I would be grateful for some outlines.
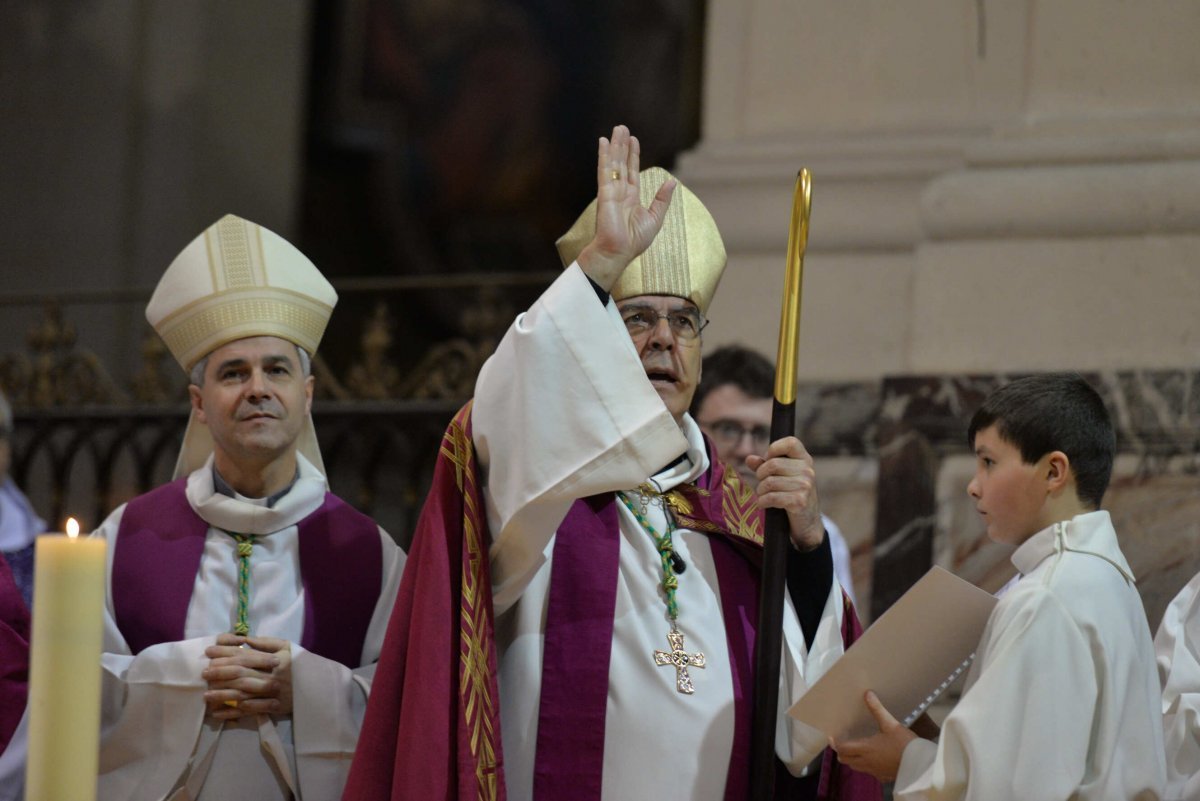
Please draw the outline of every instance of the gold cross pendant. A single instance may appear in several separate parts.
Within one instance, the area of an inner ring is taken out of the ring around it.
[[[686,694],[692,694],[695,690],[688,668],[692,667],[705,668],[705,657],[703,653],[689,654],[684,648],[684,634],[673,628],[667,635],[671,651],[655,650],[653,655],[656,666],[664,666],[673,665],[676,670],[676,677],[677,691]]]

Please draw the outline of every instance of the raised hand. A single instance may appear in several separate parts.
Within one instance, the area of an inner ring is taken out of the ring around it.
[[[613,130],[611,139],[600,137],[597,160],[597,208],[595,236],[579,255],[578,262],[585,273],[605,291],[610,290],[628,264],[648,247],[661,228],[676,185],[674,179],[667,180],[658,191],[649,208],[642,207],[640,197],[640,144],[624,125],[618,125]]]

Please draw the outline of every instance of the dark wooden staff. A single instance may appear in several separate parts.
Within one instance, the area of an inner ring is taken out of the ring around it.
[[[764,548],[755,651],[754,707],[750,757],[751,801],[770,801],[774,792],[776,734],[787,552],[790,540],[788,515],[784,509],[766,509]],[[803,260],[807,242],[811,207],[811,175],[805,167],[797,175],[789,233],[787,263],[776,367],[771,433],[771,442],[795,434],[796,379],[803,276]]]

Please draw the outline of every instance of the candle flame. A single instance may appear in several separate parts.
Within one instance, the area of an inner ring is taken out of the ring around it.
[[[72,538],[78,537],[80,530],[80,526],[78,522],[74,517],[70,517],[67,521],[65,527],[67,535]]]

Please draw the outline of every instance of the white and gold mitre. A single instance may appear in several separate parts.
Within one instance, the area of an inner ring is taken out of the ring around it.
[[[662,228],[649,247],[628,265],[610,292],[615,301],[641,295],[670,295],[689,299],[705,314],[711,303],[727,261],[726,252],[715,221],[700,200],[681,183],[678,182]],[[555,243],[564,266],[570,265],[595,235],[596,201],[593,200],[569,230]],[[640,172],[640,198],[643,206],[648,207],[660,187],[672,176],[662,168],[652,167]]]
[[[234,340],[256,336],[275,336],[292,342],[313,354],[320,342],[337,299],[336,291],[317,269],[296,247],[270,230],[233,215],[226,215],[186,246],[165,271],[148,304],[145,315],[185,371],[214,350]]]

